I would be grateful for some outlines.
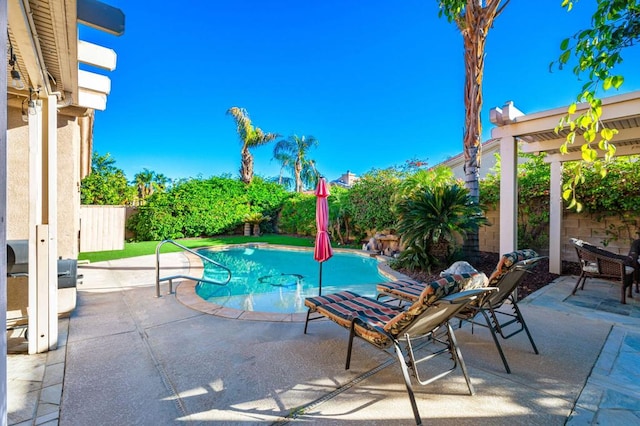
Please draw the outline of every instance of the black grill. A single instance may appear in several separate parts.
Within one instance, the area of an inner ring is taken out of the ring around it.
[[[28,274],[28,240],[7,240],[7,275],[11,277],[24,276]],[[60,259],[57,261],[58,279],[58,288],[73,288],[77,287],[77,281],[82,277],[77,274],[77,259]]]

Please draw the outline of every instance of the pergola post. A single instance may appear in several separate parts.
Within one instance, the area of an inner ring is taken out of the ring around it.
[[[562,243],[561,245],[562,233],[563,199],[562,198],[562,163],[559,161],[552,161],[550,164],[550,211],[549,234],[549,272],[556,274],[561,274],[562,266]]]
[[[501,170],[500,191],[500,253],[502,254],[511,252],[517,249],[517,216],[518,208],[517,185],[517,145],[515,137],[511,136],[503,136],[500,141]]]

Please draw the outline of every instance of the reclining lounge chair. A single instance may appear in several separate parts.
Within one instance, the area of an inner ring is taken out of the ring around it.
[[[393,347],[401,367],[416,423],[422,424],[411,382],[409,372],[410,368],[420,385],[426,385],[454,371],[459,364],[471,395],[475,394],[461,353],[456,342],[454,333],[448,321],[471,301],[484,296],[493,290],[488,288],[459,292],[460,284],[451,278],[445,278],[427,285],[417,301],[406,310],[374,299],[347,292],[339,293],[339,301],[324,303],[330,295],[307,299],[307,305],[323,316],[350,330],[346,363],[345,368],[349,370],[354,337],[359,337],[379,349],[384,350]],[[426,378],[421,378],[417,368],[418,364],[448,353],[452,361],[451,367],[443,372]],[[426,350],[426,344],[438,346],[437,350],[432,350],[425,356],[418,357],[416,350]]]
[[[478,303],[472,302],[455,316],[461,321],[466,321],[472,323],[472,334],[474,324],[488,328],[492,337],[507,373],[512,373],[499,341],[498,336],[506,340],[524,331],[528,338],[535,354],[539,354],[538,350],[517,303],[516,289],[525,276],[543,257],[538,257],[533,250],[523,250],[504,255],[496,270],[489,279],[489,285],[497,287],[498,291],[490,295]],[[500,309],[508,300],[511,311]],[[483,321],[478,321],[478,315],[483,316]]]
[[[502,339],[507,339],[525,330],[535,353],[539,353],[520,310],[513,293],[528,271],[541,259],[535,251],[528,249],[523,249],[503,255],[488,281],[488,287],[498,287],[498,291],[485,298],[478,299],[456,315],[460,322],[465,321],[472,323],[472,333],[474,324],[487,327],[490,331],[507,373],[512,373],[498,339],[498,334]],[[416,300],[416,292],[423,288],[425,284],[409,285],[403,285],[397,282],[381,283],[377,287],[379,294],[411,302]],[[472,275],[463,274],[468,280],[464,289],[476,288],[483,286],[482,282]],[[512,313],[499,310],[508,299],[512,309]],[[479,322],[475,319],[479,315],[484,316],[484,321]],[[510,325],[519,325],[518,328],[506,330]]]

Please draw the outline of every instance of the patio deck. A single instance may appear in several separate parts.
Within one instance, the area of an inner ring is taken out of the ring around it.
[[[60,319],[60,345],[57,350],[37,355],[9,355],[9,424],[83,425],[88,424],[152,424],[205,423],[282,424],[298,421],[326,424],[413,425],[412,412],[397,363],[363,342],[355,344],[351,370],[344,371],[347,332],[329,321],[315,321],[304,336],[302,323],[290,322],[234,320],[203,313],[184,306],[173,295],[154,298],[154,255],[82,266],[83,282],[78,289],[78,306],[69,319]],[[619,285],[592,281],[576,296],[568,298],[576,277],[562,277],[520,303],[541,355],[534,355],[525,336],[518,335],[502,345],[514,373],[506,375],[488,331],[477,327],[473,336],[467,326],[455,331],[477,395],[469,396],[460,372],[425,387],[416,386],[416,395],[423,421],[438,424],[524,424],[569,425],[638,423],[640,415],[640,295],[625,306],[595,301],[611,299],[614,303],[619,295]],[[189,268],[185,255],[163,254],[162,264],[176,274]]]

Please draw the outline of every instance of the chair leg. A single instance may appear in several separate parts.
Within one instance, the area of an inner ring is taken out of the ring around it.
[[[345,370],[348,370],[350,367],[350,363],[352,350],[353,342],[355,335],[355,322],[353,321],[352,320],[350,328],[350,332],[348,344],[347,357],[346,359]]]
[[[401,349],[398,343],[394,341],[394,348],[400,364],[403,376],[409,397],[413,412],[416,423],[416,425],[422,425],[422,421],[420,416],[415,398],[415,395],[413,390],[409,373],[406,363],[404,354]]]
[[[523,328],[527,335],[529,339],[535,354],[539,354],[539,352],[536,346],[528,328],[524,319],[516,303],[512,301],[513,305],[513,307],[516,314],[519,322],[522,324]]]
[[[449,349],[456,361],[460,366],[464,377],[471,395],[475,395],[475,391],[472,384],[461,352],[457,344],[457,341],[451,325],[447,321],[447,330],[450,348]]]
[[[578,288],[583,278],[586,280],[584,273],[581,273],[575,285],[571,294],[574,295],[575,295]],[[582,283],[582,290],[584,286],[584,283]]]
[[[511,371],[507,361],[497,337],[494,326],[493,327],[492,322],[485,310],[481,308],[481,312],[484,317],[488,327],[490,331],[495,344],[501,358],[506,371],[509,374],[511,374]],[[496,321],[497,323],[497,318]]]
[[[307,334],[307,329],[310,318],[311,309],[308,309],[307,316],[306,314],[306,319],[304,329],[304,334]]]

